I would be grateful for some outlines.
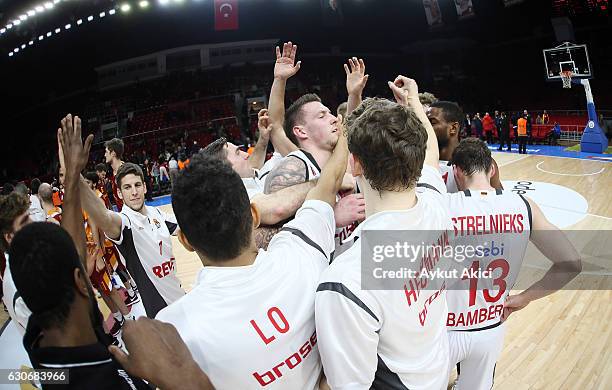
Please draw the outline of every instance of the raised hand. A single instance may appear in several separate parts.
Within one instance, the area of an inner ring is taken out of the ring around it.
[[[58,131],[58,138],[67,174],[72,173],[72,174],[81,172],[86,167],[89,157],[89,153],[93,140],[93,135],[89,135],[83,143],[81,136],[81,119],[77,116],[73,117],[69,114],[61,120],[61,127]]]
[[[267,109],[263,109],[259,111],[258,116],[259,139],[269,140],[270,134],[272,130],[272,125],[271,125]]]
[[[281,79],[286,80],[295,75],[299,71],[301,64],[301,60],[295,63],[295,59],[297,50],[297,45],[294,45],[290,42],[286,42],[283,46],[282,54],[278,45],[276,48],[276,57],[277,57],[274,69],[274,77]]]
[[[365,87],[369,77],[369,75],[365,74],[365,64],[363,60],[353,57],[348,60],[348,65],[344,63],[344,68],[347,76],[346,83],[347,91],[349,95],[360,95]]]
[[[396,100],[399,104],[407,106],[409,103],[409,99],[414,98],[418,99],[418,86],[415,80],[401,75],[399,75],[393,82],[389,81],[388,84],[393,93]]]

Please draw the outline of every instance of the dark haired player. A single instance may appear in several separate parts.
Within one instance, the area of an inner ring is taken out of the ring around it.
[[[317,387],[321,373],[314,319],[314,293],[321,273],[329,263],[334,246],[334,221],[333,206],[346,169],[348,155],[345,138],[339,125],[337,143],[316,185],[308,194],[304,203],[293,220],[285,225],[270,243],[267,250],[258,250],[252,232],[260,223],[260,210],[250,202],[239,175],[224,161],[204,154],[196,155],[174,184],[172,203],[178,221],[183,227],[178,237],[187,250],[197,253],[204,267],[199,273],[197,283],[187,295],[161,311],[156,318],[175,325],[199,365],[209,377],[214,387],[232,389],[260,388],[313,389]]]
[[[438,142],[440,160],[439,164],[442,176],[449,193],[454,193],[458,191],[457,185],[454,178],[452,166],[449,162],[455,149],[459,143],[459,138],[465,118],[462,110],[457,103],[448,101],[436,101],[432,103],[427,111],[427,116],[434,129]],[[491,179],[491,187],[498,189],[503,189],[500,179],[497,164],[494,159],[495,171]]]
[[[153,318],[160,310],[184,295],[184,291],[176,274],[176,261],[172,251],[171,235],[176,235],[178,226],[174,217],[163,212],[157,208],[144,205],[146,188],[142,171],[139,166],[131,163],[124,163],[117,168],[115,179],[118,187],[117,195],[125,204],[119,213],[108,210],[98,196],[82,178],[80,186],[83,207],[97,227],[114,243],[125,261],[125,265],[138,287],[147,316]],[[108,143],[107,149],[109,152],[112,145]],[[115,160],[115,151],[111,155]]]
[[[496,363],[503,348],[505,329],[503,322],[509,314],[523,308],[532,301],[553,293],[571,281],[581,270],[580,258],[575,249],[562,232],[549,222],[535,202],[516,193],[493,188],[491,184],[496,168],[488,146],[478,138],[468,138],[461,141],[453,151],[452,160],[455,181],[460,191],[445,197],[454,229],[455,245],[460,245],[485,248],[468,261],[469,270],[492,272],[488,275],[461,278],[447,293],[448,315],[446,323],[449,334],[450,356],[450,368],[457,364],[459,375],[455,389],[487,390],[492,388]],[[529,240],[554,264],[542,278],[520,294],[508,297],[511,288],[516,282]]]
[[[30,224],[17,233],[12,241],[10,252],[12,260],[11,271],[26,303],[33,309],[24,338],[24,345],[35,369],[67,369],[65,389],[150,389],[144,381],[127,373],[124,368],[155,382],[165,389],[177,389],[183,386],[200,389],[210,389],[210,385],[205,377],[196,367],[176,332],[160,324],[140,321],[130,327],[128,346],[134,351],[129,357],[114,347],[108,348],[110,341],[102,330],[101,318],[82,263],[86,252],[81,205],[79,199],[79,173],[86,163],[93,136],[88,137],[83,147],[81,137],[79,117],[75,117],[74,129],[70,114],[62,123],[60,134],[66,155],[66,200],[62,225],[64,229],[51,224],[39,223]],[[146,343],[133,343],[139,339],[133,335],[133,331],[140,331],[140,337],[149,338]],[[164,347],[164,343],[172,343],[172,348]]]

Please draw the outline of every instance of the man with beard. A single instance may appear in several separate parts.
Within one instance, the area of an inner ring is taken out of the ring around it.
[[[464,121],[464,115],[462,110],[457,103],[446,101],[439,101],[432,104],[427,112],[428,118],[434,129],[438,142],[440,161],[439,161],[442,177],[447,187],[447,192],[452,193],[458,192],[457,186],[453,172],[453,168],[450,163],[452,155],[459,142],[459,134],[461,130],[461,125]],[[498,189],[504,189],[500,181],[498,168],[494,159],[495,173],[491,179],[491,187]]]

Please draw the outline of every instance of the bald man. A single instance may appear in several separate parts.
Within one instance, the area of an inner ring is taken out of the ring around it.
[[[47,183],[42,183],[39,188],[38,193],[41,203],[41,205],[46,216],[46,221],[58,224],[61,222],[61,216],[62,210],[58,207],[53,204],[53,189],[51,185]]]

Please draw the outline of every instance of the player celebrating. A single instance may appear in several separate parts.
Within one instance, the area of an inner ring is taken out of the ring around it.
[[[320,274],[329,262],[334,246],[333,206],[346,169],[348,154],[345,137],[341,135],[317,184],[308,194],[307,199],[292,221],[286,224],[270,243],[267,251],[257,249],[252,232],[259,223],[259,210],[249,203],[247,193],[236,172],[226,163],[202,154],[196,156],[178,179],[173,190],[173,206],[178,220],[184,228],[178,235],[187,250],[196,252],[205,268],[199,274],[197,285],[185,296],[159,313],[157,319],[174,324],[197,361],[216,388],[239,389],[262,387],[275,383],[271,388],[312,389],[317,388],[321,371],[314,320],[314,293]]]
[[[171,234],[177,234],[178,228],[174,216],[167,215],[158,209],[144,204],[145,187],[143,173],[136,164],[125,163],[119,167],[115,178],[118,186],[118,195],[125,203],[126,207],[119,213],[108,210],[95,192],[81,179],[80,190],[83,207],[93,222],[117,247],[138,287],[147,316],[152,318],[163,308],[183,296],[184,292],[176,275],[175,259],[172,252]],[[75,117],[75,125],[80,127],[81,123]],[[71,122],[72,116],[68,115],[66,120]]]
[[[279,48],[276,49],[277,59],[274,70],[274,80],[271,91],[269,108],[270,120],[279,126],[273,126],[271,136],[275,149],[286,155],[270,173],[266,179],[264,193],[271,193],[287,187],[318,178],[331,155],[338,138],[338,120],[315,94],[306,94],[296,100],[285,113],[284,106],[285,87],[287,79],[295,75],[301,66],[300,62],[295,63],[297,46],[288,41],[283,47],[282,55]],[[355,222],[365,219],[365,206],[362,194],[341,194],[335,212],[337,229],[336,236],[336,255],[347,249],[352,243],[344,241],[356,227]],[[351,69],[345,68],[347,75],[347,87],[349,91],[349,111],[361,100],[361,93],[368,79],[362,61],[350,59]],[[285,133],[280,130],[284,122]]]
[[[453,224],[456,238],[455,245],[481,246],[485,248],[481,255],[470,259],[469,269],[492,271],[492,277],[482,277],[472,276],[461,279],[447,293],[448,309],[447,328],[449,332],[451,368],[457,363],[459,374],[455,389],[485,390],[492,389],[496,362],[503,348],[505,327],[502,323],[502,312],[509,314],[524,307],[531,301],[549,295],[571,281],[581,270],[580,258],[573,246],[557,228],[549,222],[535,202],[518,194],[493,188],[490,182],[496,170],[490,151],[484,142],[475,138],[468,138],[461,141],[454,151],[452,157],[456,181],[461,192],[447,195],[448,207]],[[529,239],[554,264],[542,279],[519,295],[512,296],[504,303],[511,287],[516,283]]]
[[[441,190],[445,189],[438,168],[438,147],[433,130],[419,101],[418,89],[414,81],[399,75],[395,82],[388,82],[399,104],[382,99],[366,99],[348,119],[348,143],[352,156],[354,174],[365,197],[367,218],[357,229],[353,235],[356,240],[353,246],[337,258],[323,274],[317,289],[315,316],[322,360],[328,382],[332,388],[383,388],[440,389],[446,386],[447,378],[444,373],[448,363],[448,343],[445,326],[446,306],[444,287],[413,278],[409,280],[410,286],[421,285],[427,288],[404,287],[401,291],[382,285],[370,291],[362,286],[362,244],[365,239],[362,233],[389,230],[420,230],[419,244],[423,240],[428,244],[443,241],[450,226],[447,212],[439,201],[440,195],[432,191],[416,194],[416,184],[418,177],[430,177]],[[407,234],[407,242],[413,239]]]
[[[459,135],[461,132],[465,117],[462,110],[457,103],[446,101],[436,101],[432,103],[427,111],[428,118],[435,131],[439,147],[440,162],[439,164],[443,179],[446,184],[449,193],[456,193],[458,189],[454,178],[452,166],[449,162],[455,149],[459,143]],[[499,172],[497,168],[497,163],[493,160],[495,168],[494,174],[491,179],[491,187],[498,189],[503,189],[499,176]]]

